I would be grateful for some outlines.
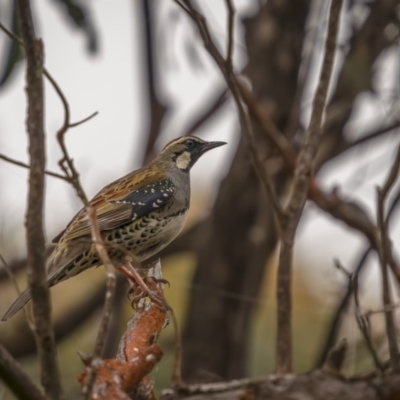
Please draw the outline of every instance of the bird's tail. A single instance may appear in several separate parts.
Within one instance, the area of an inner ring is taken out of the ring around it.
[[[1,321],[5,321],[12,317],[15,314],[27,304],[31,298],[31,295],[29,289],[24,290],[20,295],[14,302],[2,318]]]

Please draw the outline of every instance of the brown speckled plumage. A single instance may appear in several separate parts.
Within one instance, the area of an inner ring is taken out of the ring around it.
[[[189,136],[176,139],[166,145],[162,151],[149,165],[131,173],[103,188],[89,203],[96,211],[99,227],[110,257],[114,264],[122,264],[126,256],[132,259],[133,264],[141,263],[158,252],[172,241],[178,234],[184,225],[190,199],[190,182],[189,171],[199,157],[207,151],[226,143],[220,142],[206,142],[196,137]],[[48,285],[52,286],[87,269],[101,264],[91,237],[91,225],[84,207],[72,220],[65,230],[52,241],[57,244],[47,262]],[[5,320],[13,315],[31,299],[27,289],[13,304],[1,320]]]

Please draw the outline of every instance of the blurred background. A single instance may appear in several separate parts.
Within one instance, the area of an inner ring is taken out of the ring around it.
[[[72,123],[98,111],[97,117],[67,132],[67,144],[87,195],[92,198],[103,186],[148,162],[171,138],[190,133],[208,140],[224,140],[229,145],[205,155],[192,170],[192,196],[189,220],[181,236],[162,253],[164,276],[171,284],[165,295],[177,314],[183,331],[184,376],[199,381],[273,373],[275,336],[275,274],[278,237],[270,203],[251,166],[234,105],[223,78],[207,52],[192,21],[173,1],[141,0],[32,0],[37,35],[45,41],[45,65],[62,89],[70,105]],[[399,0],[347,0],[343,12],[337,59],[326,119],[324,138],[315,168],[319,186],[327,192],[335,190],[346,200],[356,202],[376,224],[376,187],[384,182],[398,145],[400,72],[399,65]],[[263,112],[298,150],[306,129],[321,62],[329,2],[322,0],[235,0],[234,70],[247,80]],[[306,206],[296,237],[294,275],[294,365],[296,372],[307,371],[322,362],[331,346],[345,337],[350,345],[345,364],[347,373],[365,372],[374,367],[355,322],[353,302],[345,302],[336,326],[331,327],[347,288],[347,277],[333,266],[336,258],[351,272],[356,268],[370,244],[362,233],[351,229],[309,201]],[[76,351],[91,354],[104,298],[104,272],[101,268],[87,272],[52,289],[53,313],[63,381],[69,398],[78,395],[79,387],[76,378],[83,368]],[[27,163],[26,107],[23,52],[0,31],[0,154]],[[27,193],[27,170],[0,159],[0,252],[16,276],[21,289],[26,287],[24,221]],[[60,179],[46,177],[45,227],[49,243],[82,206],[72,187]],[[14,318],[0,325],[0,340],[23,364],[32,376],[38,379],[33,340],[22,312]],[[290,187],[291,175],[260,125],[254,122],[256,139],[260,154],[283,203]],[[64,119],[62,104],[51,86],[46,81],[47,170],[57,171],[61,154],[55,136]],[[371,250],[362,262],[360,297],[363,311],[381,309],[380,279],[377,255]],[[112,356],[132,311],[123,279],[120,279],[105,356]],[[227,11],[224,0],[202,0],[199,8],[207,19],[216,44],[226,54]],[[166,354],[152,375],[157,389],[169,386],[174,345],[172,327],[166,327],[159,341]],[[2,265],[0,269],[0,313],[4,313],[17,295]],[[392,208],[390,230],[395,256],[400,235],[397,206],[400,195],[397,186],[387,205]],[[19,34],[12,0],[1,0],[0,21]],[[383,315],[372,316],[372,333],[378,351],[385,354]],[[397,286],[392,288],[397,300]]]

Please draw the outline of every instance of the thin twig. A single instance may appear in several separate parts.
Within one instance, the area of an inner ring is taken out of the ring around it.
[[[360,330],[362,333],[368,349],[373,359],[375,365],[380,371],[384,372],[384,366],[379,357],[377,353],[371,337],[369,327],[366,318],[362,315],[360,304],[358,292],[358,280],[357,276],[351,276],[349,279],[349,285],[353,286],[354,301],[355,307],[355,314],[356,320]]]
[[[367,345],[367,347],[374,361],[376,368],[383,372],[384,368],[383,364],[380,360],[375,349],[371,336],[367,320],[361,310],[358,291],[358,277],[355,273],[351,273],[341,264],[339,260],[335,260],[334,264],[346,277],[348,280],[348,292],[353,294],[354,303],[355,307],[355,315],[356,321],[361,332]]]
[[[29,139],[29,153],[30,161],[28,199],[26,218],[27,250],[29,287],[31,295],[35,326],[34,330],[41,370],[41,380],[47,397],[56,400],[62,398],[62,393],[53,329],[52,331],[50,296],[46,278],[45,263],[46,258],[43,225],[44,186],[45,154],[44,113],[43,78],[43,64],[44,54],[42,41],[36,37],[29,0],[17,0],[17,4],[27,63],[26,74],[28,105],[27,128]]]
[[[347,290],[337,308],[335,312],[330,325],[328,331],[327,335],[325,337],[323,346],[319,356],[316,363],[315,368],[321,368],[325,363],[329,354],[337,339],[344,314],[348,308],[353,295],[354,285],[347,285]],[[356,268],[354,268],[352,275],[353,277],[358,279],[358,276],[365,264],[371,251],[372,251],[372,247],[370,246],[363,252],[358,263]]]
[[[378,138],[387,133],[389,133],[394,130],[400,127],[400,121],[396,121],[391,124],[387,126],[378,129],[361,136],[357,139],[347,144],[341,151],[341,153],[348,150],[358,146],[376,138]]]
[[[388,235],[388,221],[385,220],[385,202],[387,197],[399,174],[400,162],[400,145],[399,145],[395,159],[388,176],[382,189],[377,188],[378,196],[377,203],[378,225],[380,233],[379,253],[382,277],[382,294],[384,307],[387,308],[392,304],[389,282],[388,269],[388,263],[392,260],[391,251],[391,246]],[[386,329],[389,345],[390,360],[392,368],[398,367],[400,360],[399,351],[397,341],[396,322],[395,324],[393,310],[389,309],[385,312]]]
[[[75,127],[97,115],[97,111],[84,120],[77,123],[70,124],[70,114],[69,105],[63,92],[55,80],[43,65],[42,70],[43,74],[49,81],[58,95],[62,103],[64,110],[64,121],[62,126],[57,133],[57,139],[64,157],[59,162],[60,167],[63,171],[68,179],[75,189],[78,196],[84,204],[87,204],[88,200],[80,182],[79,174],[75,168],[72,160],[69,155],[65,142],[65,134],[70,127]],[[14,40],[18,42],[21,46],[25,47],[23,41],[1,23],[0,24],[0,28],[9,36]]]
[[[0,154],[0,159],[4,159],[3,160],[15,165],[28,169],[30,169],[30,165],[27,164],[20,161],[15,160],[6,156],[2,154]],[[44,172],[45,174],[56,178],[61,179],[65,181],[70,182],[69,178],[63,175],[53,172],[45,170]]]
[[[110,323],[111,314],[115,290],[116,280],[115,269],[110,259],[102,238],[99,228],[96,213],[94,208],[90,206],[87,206],[87,212],[92,228],[92,239],[101,260],[106,270],[107,281],[106,285],[105,302],[101,320],[92,357],[93,361],[97,360],[102,356]],[[96,362],[92,362],[86,383],[82,390],[85,399],[90,399],[92,390],[96,377],[98,366]]]
[[[343,0],[332,0],[329,13],[328,30],[325,45],[325,51],[320,78],[314,98],[311,119],[298,159],[290,195],[286,209],[287,218],[281,221],[281,242],[277,281],[277,320],[277,343],[276,372],[280,374],[291,372],[292,368],[292,349],[291,312],[292,302],[291,298],[293,245],[296,231],[307,197],[312,173],[313,161],[316,155],[322,136],[322,128],[323,114],[325,107],[335,58],[337,37],[340,21],[340,14]]]
[[[96,111],[92,113],[92,114],[85,118],[81,120],[74,123],[70,123],[68,126],[69,128],[73,128],[78,126],[88,121],[98,115],[98,113],[100,112]]]

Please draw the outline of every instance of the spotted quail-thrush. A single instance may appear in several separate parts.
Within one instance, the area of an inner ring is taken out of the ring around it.
[[[178,234],[184,225],[190,201],[190,169],[205,152],[225,144],[224,142],[207,142],[193,136],[184,136],[170,142],[150,164],[110,184],[100,191],[89,203],[96,211],[99,228],[110,257],[115,267],[132,279],[127,264],[131,266],[130,261],[136,266],[155,254],[170,243]],[[73,276],[91,267],[100,266],[101,262],[91,238],[91,224],[85,207],[74,217],[65,230],[52,241],[57,244],[47,262],[47,280],[50,287]],[[28,288],[13,303],[1,320],[7,320],[23,307],[31,299]]]

